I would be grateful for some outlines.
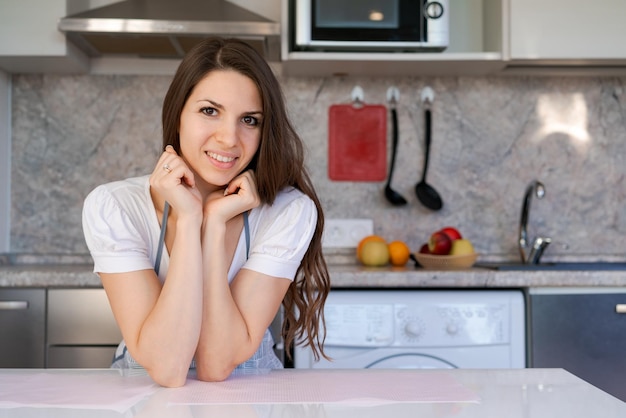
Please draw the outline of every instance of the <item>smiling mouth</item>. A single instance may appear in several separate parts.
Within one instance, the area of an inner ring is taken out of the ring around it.
[[[207,155],[211,158],[216,160],[220,162],[227,163],[234,161],[237,158],[235,157],[228,157],[224,156],[214,153],[208,152]]]

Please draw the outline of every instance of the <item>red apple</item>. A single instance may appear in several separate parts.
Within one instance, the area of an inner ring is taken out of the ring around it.
[[[430,254],[430,249],[429,251],[428,245],[429,244],[425,243],[420,247],[419,252],[419,253],[424,254]]]
[[[446,227],[439,230],[444,233],[453,241],[458,239],[462,239],[462,235],[461,234],[456,228],[452,227]]]
[[[449,254],[452,245],[452,241],[448,235],[440,231],[437,231],[430,236],[428,243],[428,248],[431,254],[440,255],[445,255]]]

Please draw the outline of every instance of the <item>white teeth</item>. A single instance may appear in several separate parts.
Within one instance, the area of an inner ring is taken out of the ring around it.
[[[221,162],[230,162],[236,159],[233,157],[227,157],[223,156],[213,153],[207,153],[209,156],[210,157],[217,160]]]

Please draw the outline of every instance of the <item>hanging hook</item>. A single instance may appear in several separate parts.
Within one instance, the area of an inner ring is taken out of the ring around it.
[[[351,93],[352,103],[354,107],[358,108],[363,107],[364,103],[364,93],[363,89],[359,86],[358,85],[353,88],[353,89]]]
[[[387,103],[388,101],[390,107],[395,108],[399,99],[399,90],[396,86],[392,86],[388,88],[387,93]]]
[[[424,105],[424,106],[429,108],[431,106],[435,96],[434,91],[431,87],[427,86],[422,89],[421,96],[421,100]]]

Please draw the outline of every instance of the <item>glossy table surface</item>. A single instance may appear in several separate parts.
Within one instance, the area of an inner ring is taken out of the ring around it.
[[[562,369],[456,370],[299,370],[289,369],[232,376],[224,382],[199,382],[191,375],[184,387],[172,389],[156,386],[146,374],[136,373],[131,375],[108,369],[0,369],[0,417],[71,417],[97,418],[114,417],[239,417],[288,417],[327,418],[333,417],[388,418],[418,417],[423,418],[556,418],[622,418],[626,417],[626,404]]]

